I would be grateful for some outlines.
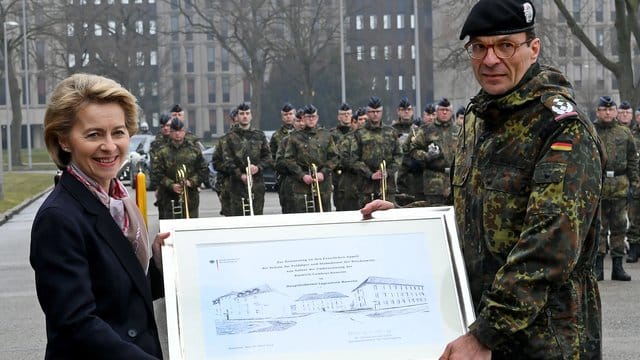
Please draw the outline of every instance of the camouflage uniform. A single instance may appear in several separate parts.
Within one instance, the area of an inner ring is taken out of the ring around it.
[[[610,122],[596,121],[595,126],[599,136],[605,147],[608,160],[605,167],[604,187],[602,193],[602,214],[600,235],[599,254],[604,255],[607,249],[607,239],[610,239],[611,258],[622,258],[625,253],[625,239],[627,224],[626,214],[628,197],[631,189],[638,188],[638,156],[633,137],[629,128],[614,120]]]
[[[196,218],[199,216],[198,210],[199,204],[199,185],[207,178],[208,170],[200,149],[191,143],[184,141],[177,145],[173,141],[168,141],[165,145],[159,148],[155,156],[152,172],[154,178],[158,180],[158,197],[157,202],[160,219],[174,219],[174,213],[171,201],[173,201],[176,207],[184,197],[174,192],[172,188],[177,182],[177,172],[184,165],[186,168],[186,175],[192,186],[187,188],[189,217]],[[186,217],[186,210],[183,205],[182,217]]]
[[[599,195],[602,188],[603,151],[593,126],[585,115],[576,111],[570,85],[558,71],[535,63],[528,71],[515,89],[500,97],[491,96],[482,91],[473,99],[466,117],[455,159],[453,192],[456,220],[477,318],[469,330],[482,343],[491,348],[493,359],[601,359],[601,312],[598,285],[593,268],[596,255],[599,223]]]
[[[448,204],[451,189],[450,182],[450,169],[453,163],[454,154],[457,147],[459,127],[451,120],[447,122],[442,122],[437,119],[434,122],[421,128],[413,141],[409,145],[410,155],[412,159],[421,163],[424,167],[423,176],[424,189],[423,187],[424,199],[432,206],[440,206]]]
[[[381,198],[380,189],[380,181],[371,179],[372,174],[378,170],[382,161],[385,160],[387,169],[387,185],[388,187],[386,197],[388,201],[394,202],[396,189],[393,174],[395,174],[399,166],[402,159],[402,153],[396,131],[389,126],[382,125],[376,126],[368,121],[364,127],[359,129],[355,132],[351,150],[356,159],[353,164],[353,170],[358,174],[359,206],[361,207],[372,200]]]
[[[343,166],[342,158],[348,154],[350,143],[348,137],[352,137],[353,129],[349,126],[339,125],[329,131],[336,146],[340,160],[332,175],[333,191],[333,203],[337,211],[358,210],[357,192],[352,189],[353,183],[355,179],[353,172],[348,170],[347,166]]]
[[[223,155],[223,147],[224,149],[228,136],[228,132],[220,138],[212,156],[212,162],[213,166],[216,171],[216,190],[221,207],[220,210],[220,215],[229,216],[228,210],[229,208],[229,174],[223,171],[223,164],[224,160]]]
[[[327,212],[331,210],[331,184],[329,175],[335,168],[339,160],[336,146],[328,130],[320,128],[304,128],[290,134],[286,146],[284,157],[285,164],[294,181],[293,186],[293,204],[290,205],[293,212],[300,213],[307,212],[306,196],[307,201],[311,201],[311,186],[304,183],[302,179],[304,175],[310,174],[310,167],[312,163],[316,165],[318,171],[324,175],[325,181],[320,182],[320,190],[321,194],[323,211]],[[313,195],[316,211],[319,211],[319,206],[318,199]]]
[[[292,207],[295,202],[293,190],[293,186],[296,180],[289,171],[284,158],[285,152],[290,135],[290,134],[281,139],[280,144],[277,148],[277,152],[275,158],[275,169],[278,174],[279,189],[278,187],[281,210],[283,214],[294,213],[296,209]]]
[[[276,165],[275,169],[277,174],[276,184],[278,191],[280,206],[281,204],[282,213],[286,213],[285,210],[285,198],[289,195],[282,189],[282,185],[283,177],[287,176],[284,172],[287,170],[281,167],[278,171],[277,162],[277,155],[280,151],[283,145],[283,139],[287,137],[294,129],[293,125],[289,125],[285,124],[273,134],[270,140],[269,144],[271,153],[273,160]]]
[[[419,130],[418,126],[412,125],[405,141],[401,143],[403,156],[397,177],[397,191],[396,202],[400,205],[404,205],[411,202],[424,200],[424,184],[423,173],[424,167],[422,162],[414,160],[410,154],[410,146],[415,140]]]
[[[159,133],[155,135],[155,139],[151,142],[149,152],[149,158],[151,159],[150,164],[150,183],[152,188],[156,188],[158,183],[161,179],[156,179],[154,175],[153,168],[154,164],[157,160],[157,154],[160,149],[164,146],[170,142],[169,137],[162,134],[163,133]]]
[[[628,209],[629,227],[627,231],[627,240],[630,246],[628,262],[637,262],[640,255],[640,188],[637,187],[632,189]],[[640,129],[634,121],[631,128],[631,132],[634,138],[637,151],[640,151]]]
[[[238,126],[231,129],[223,148],[223,162],[222,171],[229,173],[229,208],[224,210],[231,216],[239,216],[244,215],[243,199],[248,205],[247,184],[241,180],[241,176],[246,173],[247,161],[247,157],[249,157],[252,165],[258,166],[259,170],[253,177],[253,205],[254,215],[262,215],[264,205],[265,187],[263,175],[263,170],[268,166],[272,166],[272,160],[267,140],[264,133],[260,130],[250,128],[246,130]]]

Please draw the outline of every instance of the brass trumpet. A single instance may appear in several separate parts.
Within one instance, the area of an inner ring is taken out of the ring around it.
[[[387,183],[387,173],[386,162],[387,161],[383,160],[380,164],[379,168],[382,174],[382,177],[380,181],[380,192],[382,200],[386,201]]]
[[[189,214],[188,203],[188,199],[187,174],[186,165],[183,164],[177,171],[176,175],[176,179],[179,184],[181,184],[183,189],[182,196],[180,199],[180,206],[184,205],[185,214],[185,218],[188,219],[190,218]],[[182,212],[179,213],[182,215]],[[175,215],[175,210],[174,213]]]
[[[310,170],[311,175],[313,179],[311,186],[311,199],[309,199],[305,193],[306,208],[307,212],[316,212],[315,201],[317,200],[318,204],[318,208],[319,212],[323,213],[323,208],[321,195],[320,186],[318,178],[318,172],[317,167],[315,163],[311,163]]]
[[[242,198],[243,216],[248,216],[246,215],[252,216],[254,215],[253,202],[253,196],[252,192],[253,180],[251,172],[251,164],[250,157],[247,156],[247,165],[245,169],[245,173],[247,180],[246,182],[247,186],[247,191],[248,199]]]

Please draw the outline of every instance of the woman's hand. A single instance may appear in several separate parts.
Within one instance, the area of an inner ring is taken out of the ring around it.
[[[155,237],[152,246],[152,254],[156,267],[160,270],[162,270],[162,257],[161,248],[164,243],[165,239],[169,237],[170,233],[168,231],[163,233],[158,233]]]

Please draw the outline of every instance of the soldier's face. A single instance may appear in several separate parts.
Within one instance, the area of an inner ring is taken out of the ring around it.
[[[441,122],[446,122],[450,121],[452,113],[451,108],[447,107],[438,107],[436,111],[436,115],[438,120]]]
[[[294,123],[293,125],[296,130],[300,130],[300,129],[304,128],[305,124],[305,123],[303,119],[304,118],[300,118],[294,117]]]
[[[287,125],[292,125],[294,124],[295,114],[295,110],[291,110],[287,112],[281,112],[281,114],[282,122]]]
[[[338,113],[337,118],[340,124],[344,126],[349,126],[351,122],[352,112],[352,110],[339,110]]]
[[[506,93],[515,87],[523,77],[532,64],[536,63],[540,48],[540,40],[536,38],[527,43],[523,43],[527,40],[524,32],[509,35],[489,36],[480,36],[471,38],[469,43],[479,43],[488,47],[486,55],[481,59],[475,59],[471,58],[470,61],[475,77],[483,89],[490,95],[501,95]],[[508,42],[518,45],[512,57],[508,58],[498,58],[492,46],[501,42]]]
[[[173,141],[176,143],[181,143],[184,139],[186,132],[184,128],[180,130],[175,130],[171,129],[169,135],[172,141]]]
[[[403,120],[410,120],[413,118],[414,112],[413,108],[411,107],[407,107],[409,108],[398,108],[397,113],[399,118]]]
[[[431,113],[423,112],[423,114],[422,119],[424,124],[430,124],[434,122],[436,117],[436,113]]]
[[[363,115],[358,117],[358,121],[357,123],[359,128],[363,127],[367,120],[368,119],[366,115]]]
[[[319,117],[316,112],[316,114],[304,114],[303,116],[303,120],[306,128],[312,128],[316,127]]]
[[[169,136],[170,132],[170,126],[168,122],[161,126],[161,133],[165,136]]]
[[[631,122],[633,116],[632,111],[631,109],[619,109],[618,111],[618,115],[617,117],[619,122],[624,125],[628,126],[632,123]]]
[[[635,118],[636,124],[637,122],[640,126],[640,110],[637,110],[636,113]]]
[[[179,111],[181,112],[171,112],[171,117],[176,117],[182,121],[184,122],[184,111]]]
[[[597,110],[596,114],[599,120],[606,123],[612,122],[616,117],[617,115],[617,108],[615,107],[598,107]]]
[[[368,108],[367,111],[367,116],[370,122],[377,125],[381,122],[382,116],[383,107],[379,107],[381,108]]]
[[[237,119],[239,125],[243,127],[250,125],[252,118],[251,110],[239,110],[237,116],[238,121]]]

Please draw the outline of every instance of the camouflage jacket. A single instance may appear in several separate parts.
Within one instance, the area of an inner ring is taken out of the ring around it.
[[[409,150],[411,158],[422,164],[424,171],[424,194],[429,195],[441,195],[447,197],[450,193],[450,172],[458,142],[458,133],[460,128],[451,120],[448,122],[441,122],[437,120],[432,123],[421,128],[409,144]]]
[[[287,136],[294,131],[294,127],[291,125],[282,125],[281,128],[276,131],[271,137],[269,145],[271,154],[274,161],[276,161],[276,155],[281,145],[283,138]]]
[[[247,157],[249,157],[251,164],[259,167],[259,172],[253,178],[254,184],[260,184],[264,187],[263,171],[267,166],[272,166],[273,162],[265,135],[263,131],[252,128],[245,130],[239,127],[233,127],[228,134],[222,148],[223,156],[223,161],[221,170],[229,175],[232,183],[240,179],[245,172],[247,165]]]
[[[173,193],[172,186],[178,182],[177,175],[177,171],[183,167],[186,169],[186,177],[192,184],[192,188],[196,189],[204,181],[206,181],[208,174],[208,168],[201,151],[198,147],[187,141],[177,144],[169,142],[158,149],[154,160],[155,162],[152,169],[153,178],[158,179],[158,185],[159,191],[164,192]],[[197,191],[190,192],[196,194]]]
[[[304,175],[309,174],[311,163],[315,164],[318,171],[324,173],[325,179],[329,179],[329,175],[335,168],[339,160],[336,146],[328,130],[321,128],[305,128],[294,132],[289,135],[284,155],[284,161],[289,172],[300,183]],[[325,188],[331,184],[328,180],[323,182]]]
[[[608,123],[597,121],[595,126],[599,136],[606,150],[607,162],[605,168],[604,186],[602,194],[602,198],[626,198],[629,194],[631,190],[637,190],[639,177],[639,164],[638,155],[634,139],[630,129],[614,120]]]
[[[471,333],[491,349],[497,358],[550,358],[550,354],[565,359],[601,359],[601,317],[599,291],[593,268],[598,244],[597,237],[599,225],[599,195],[602,189],[603,151],[593,125],[582,112],[577,112],[569,82],[556,70],[535,63],[514,90],[501,97],[492,97],[482,91],[473,99],[466,117],[455,159],[453,192],[456,220],[477,318],[470,328]]]
[[[370,180],[373,173],[379,169],[382,160],[385,160],[388,174],[395,174],[399,167],[402,157],[402,152],[396,131],[388,125],[374,126],[368,121],[364,127],[357,130],[354,134],[354,138],[352,142],[351,155],[356,159],[353,164],[353,170],[366,179]]]
[[[336,127],[331,129],[330,132],[337,149],[337,151],[341,160],[345,151],[348,153],[349,146],[350,142],[349,139],[354,132],[350,126],[339,125]],[[340,160],[335,169],[336,173],[341,173],[346,169]]]

